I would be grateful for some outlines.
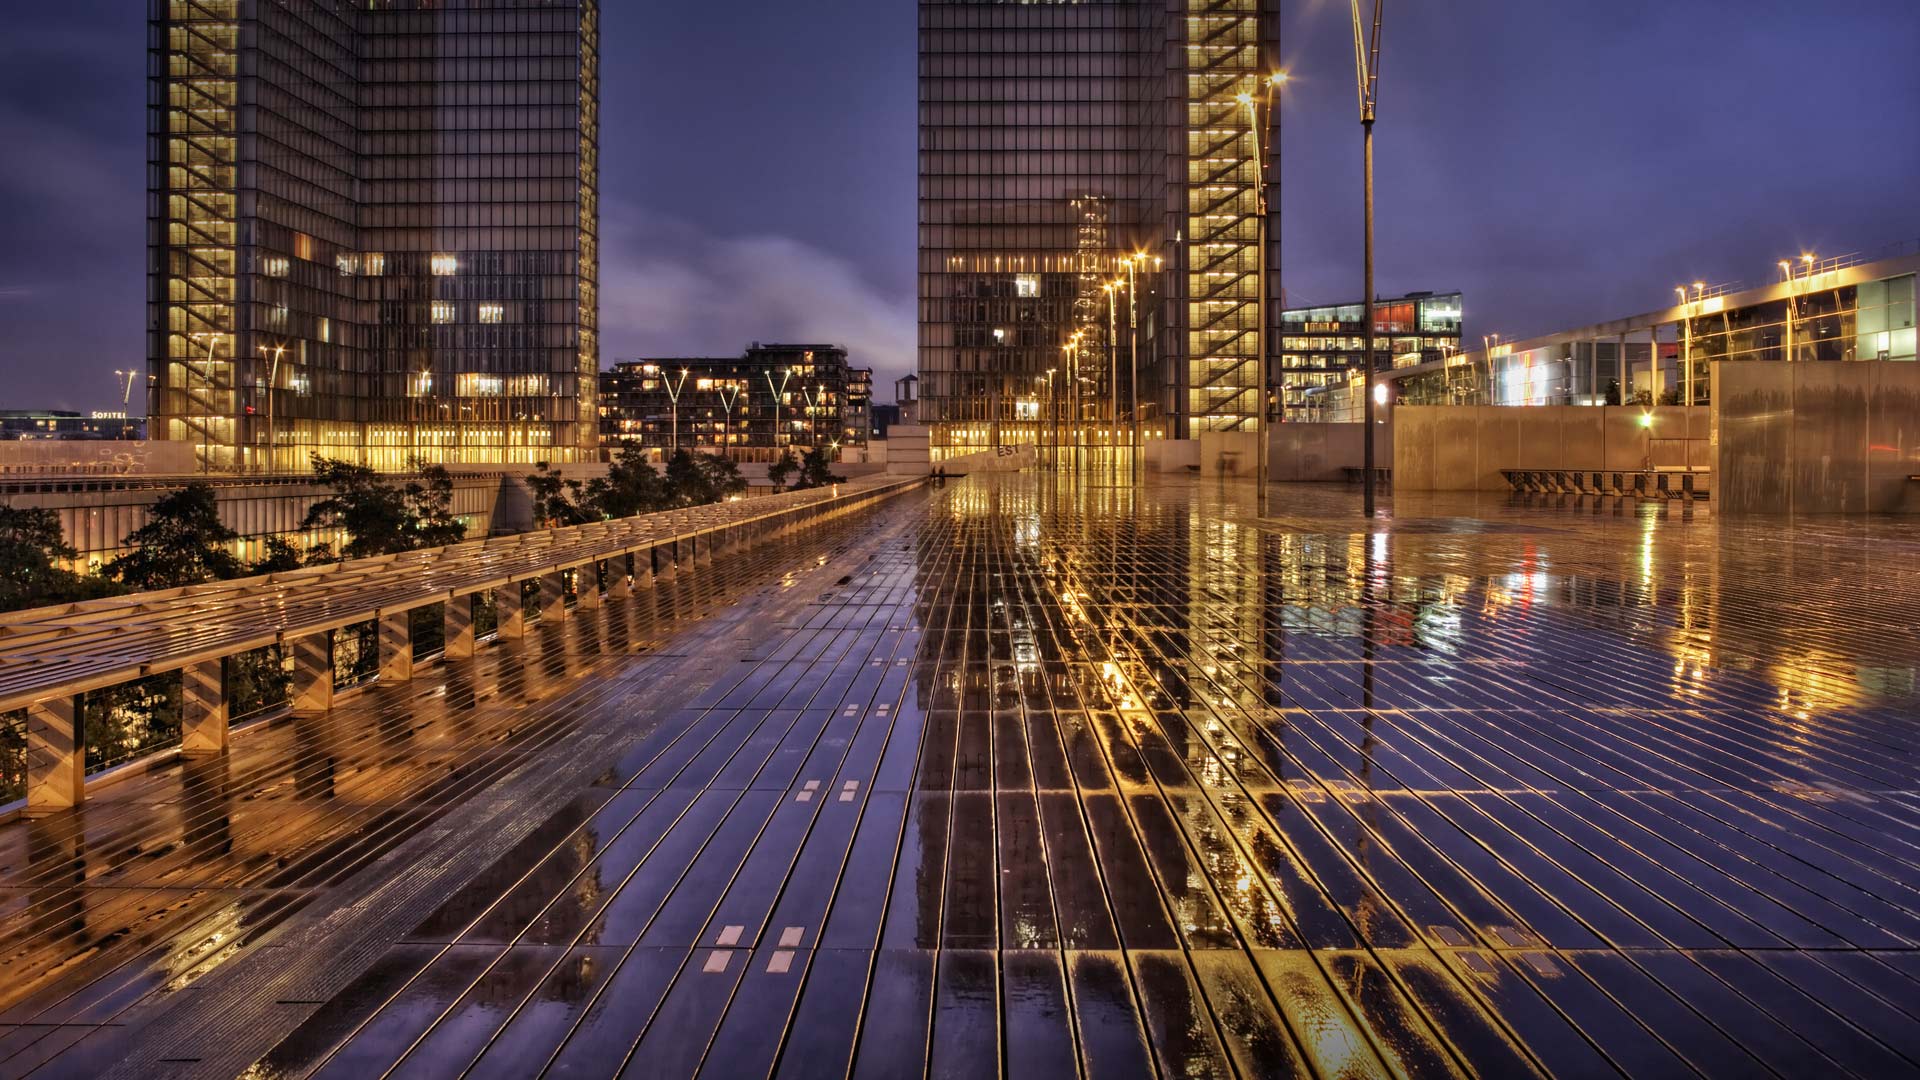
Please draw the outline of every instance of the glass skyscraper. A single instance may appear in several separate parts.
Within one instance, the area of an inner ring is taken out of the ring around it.
[[[592,457],[597,441],[598,0],[152,0],[150,38],[150,382],[153,437],[193,442],[204,468],[218,471],[303,470],[311,451],[399,470],[413,457],[454,463],[563,462]]]
[[[919,421],[932,426],[936,453],[960,453],[998,443],[1051,442],[1062,428],[1091,448],[1128,435],[1136,413],[1146,434],[1184,439],[1209,430],[1251,430],[1262,407],[1260,297],[1278,295],[1278,228],[1269,231],[1262,273],[1258,185],[1276,141],[1262,77],[1276,69],[1278,0],[1095,0],[1017,4],[1004,0],[920,0]],[[1278,206],[1278,185],[1268,184],[1268,203]]]

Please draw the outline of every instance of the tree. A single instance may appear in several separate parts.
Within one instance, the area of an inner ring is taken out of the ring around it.
[[[425,465],[416,459],[410,462],[420,475],[397,488],[371,468],[315,454],[312,459],[316,481],[333,489],[333,495],[313,505],[303,521],[303,529],[343,528],[350,538],[340,556],[349,559],[455,544],[465,538],[466,526],[452,514],[452,476],[440,465]]]
[[[0,504],[0,611],[74,602],[113,594],[122,590],[112,582],[97,576],[77,574],[57,564],[78,557],[77,550],[67,543],[57,512],[43,508],[16,508]]]
[[[806,454],[801,466],[801,475],[794,485],[794,490],[824,487],[845,482],[845,478],[834,474],[831,470],[831,463],[826,447],[816,446]]]
[[[666,467],[666,479],[669,497],[667,504],[681,506],[700,505],[717,501],[717,495],[706,473],[690,451],[682,449],[674,454]]]
[[[196,481],[159,499],[149,509],[147,523],[130,533],[122,543],[130,551],[106,564],[103,573],[137,591],[174,588],[237,577],[243,568],[230,546],[240,535],[220,521],[216,491],[208,483]]]
[[[789,447],[778,461],[770,465],[767,471],[767,478],[772,486],[776,488],[785,487],[801,465]]]
[[[280,537],[270,537],[265,541],[263,558],[248,567],[247,575],[254,576],[286,572],[300,568],[303,564],[301,552],[290,542]]]
[[[621,452],[610,464],[606,477],[593,479],[587,486],[587,502],[605,518],[616,519],[663,509],[667,502],[667,491],[658,472],[648,459],[646,450],[636,441],[623,441]]]
[[[580,481],[566,479],[559,470],[552,470],[547,462],[539,462],[536,467],[536,472],[527,476],[526,481],[533,498],[533,517],[538,526],[552,528],[583,524],[600,516],[589,507]]]
[[[706,502],[716,502],[733,495],[744,493],[748,486],[737,465],[731,458],[712,454],[702,454],[699,459],[699,467],[713,496]]]

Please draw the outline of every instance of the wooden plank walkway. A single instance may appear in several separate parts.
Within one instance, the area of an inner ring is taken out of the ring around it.
[[[263,866],[303,819],[386,803],[398,814],[436,806],[437,846],[417,833],[374,861],[385,818],[295,858],[303,878],[243,885],[222,933],[172,931],[53,973],[70,1005],[0,1014],[0,1069],[58,1075],[120,1063],[109,1075],[414,1076],[1888,1076],[1920,1073],[1920,795],[1916,754],[1920,525],[1886,522],[1750,528],[1654,503],[1545,507],[1400,496],[1391,525],[1359,532],[1348,493],[1285,489],[1264,521],[1207,482],[1165,481],[1142,493],[1014,476],[970,479],[829,527],[800,549],[756,551],[720,585],[703,571],[674,588],[733,605],[696,624],[652,622],[650,655],[607,661],[531,706],[509,698],[453,711],[436,691],[341,719],[372,770],[410,723],[424,773],[376,780],[334,763],[298,796],[194,816],[187,777],[156,778],[141,806],[179,806],[129,834],[50,856],[14,829],[4,871],[57,898],[49,928],[117,909],[129,925],[195,885],[188,867],[223,864],[237,829]],[[526,816],[459,882],[378,902],[486,832],[494,800]],[[522,748],[522,768],[493,782],[471,764],[457,793],[394,794],[483,745]],[[305,888],[306,904],[275,924],[249,914]],[[565,796],[526,811],[536,779]],[[98,872],[152,876],[137,885],[92,882]]]

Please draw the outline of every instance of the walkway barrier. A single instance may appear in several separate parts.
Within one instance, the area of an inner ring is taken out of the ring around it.
[[[525,595],[543,619],[567,618],[570,593],[581,609],[599,607],[602,594],[621,598],[741,549],[859,510],[922,485],[926,477],[878,476],[841,485],[476,541],[271,575],[0,614],[0,721],[25,710],[25,812],[33,816],[66,810],[84,801],[87,776],[85,696],[136,681],[179,672],[180,751],[188,755],[225,753],[231,712],[229,663],[264,649],[277,649],[291,675],[285,703],[296,713],[329,711],[338,685],[335,633],[372,624],[362,640],[376,644],[365,659],[385,682],[411,679],[420,609],[444,606],[437,635],[448,660],[474,656],[477,600],[498,589],[507,589],[507,603],[492,606],[497,635],[510,639],[525,634]]]

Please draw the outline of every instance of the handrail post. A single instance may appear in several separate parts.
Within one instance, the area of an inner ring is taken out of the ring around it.
[[[601,605],[602,599],[600,583],[600,563],[596,560],[575,569],[576,607],[582,610],[598,609]]]
[[[522,582],[515,581],[494,590],[496,623],[496,635],[503,640],[515,640],[524,638],[526,625],[524,588]]]
[[[564,571],[554,571],[540,576],[538,609],[542,623],[552,623],[565,619],[568,614],[565,602],[565,578]]]
[[[299,714],[314,714],[329,712],[333,706],[334,674],[331,631],[322,631],[297,638],[290,644],[295,667],[288,697],[293,711]]]
[[[414,652],[410,611],[384,612],[379,616],[378,635],[379,675],[383,682],[410,682],[413,676]]]
[[[475,640],[473,612],[474,594],[448,598],[443,617],[444,658],[459,659],[471,658],[475,653]]]
[[[81,708],[79,695],[63,695],[28,707],[27,812],[30,816],[48,814],[78,806],[84,799],[85,763],[84,728],[80,722]]]
[[[226,692],[226,660],[211,659],[189,665],[182,670],[182,752],[188,756],[221,754],[228,750],[230,707]]]

